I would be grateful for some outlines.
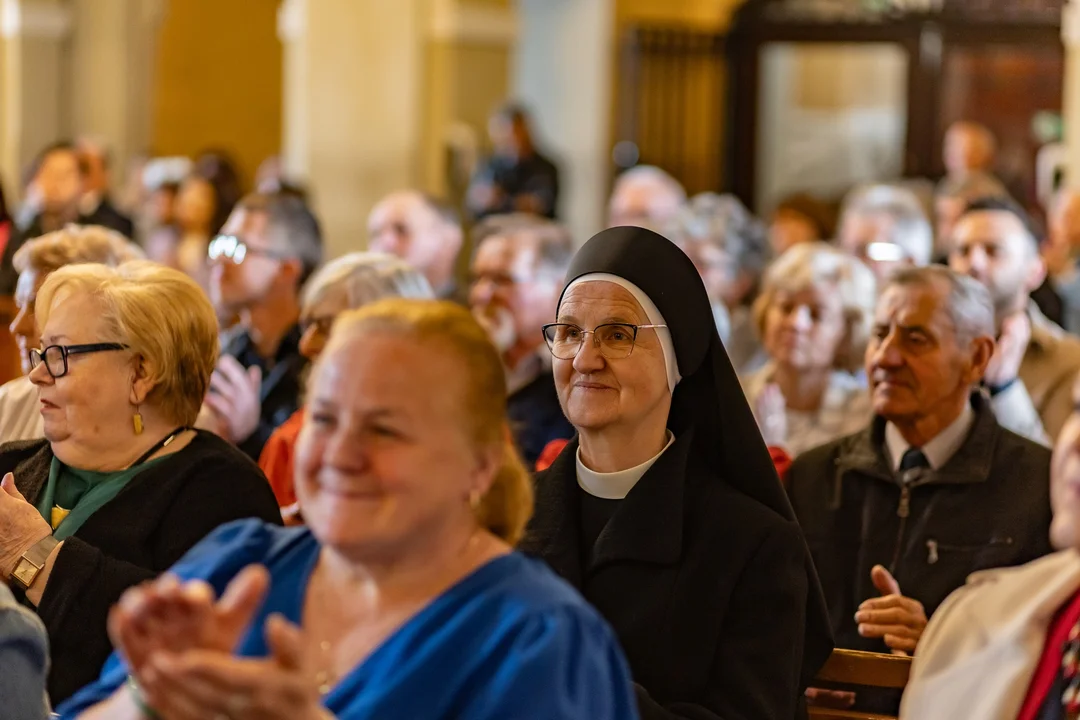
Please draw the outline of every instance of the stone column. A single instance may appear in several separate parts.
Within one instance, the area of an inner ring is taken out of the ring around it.
[[[611,108],[614,0],[518,0],[520,32],[513,81],[514,92],[535,114],[540,142],[553,153],[561,169],[560,218],[568,224],[578,245],[603,227],[610,180],[609,116]]]
[[[70,82],[68,71],[72,17],[69,5],[61,0],[0,0],[0,173],[11,204],[18,198],[21,172],[43,146],[72,132],[70,121]]]

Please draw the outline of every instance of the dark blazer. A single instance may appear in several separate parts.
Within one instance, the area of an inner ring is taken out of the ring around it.
[[[186,447],[137,475],[116,497],[90,516],[74,535],[63,542],[37,611],[48,631],[52,665],[47,688],[55,705],[96,678],[112,650],[106,627],[108,611],[126,589],[153,578],[174,564],[184,553],[220,524],[251,516],[280,525],[281,518],[270,486],[256,465],[229,444],[210,433],[201,431]],[[47,440],[37,440],[0,445],[0,476],[13,471],[18,489],[30,503],[36,504],[46,484],[53,455]]]
[[[871,568],[880,563],[891,570],[904,594],[920,601],[929,617],[952,591],[964,585],[968,575],[978,570],[1023,564],[1050,552],[1049,450],[1002,428],[980,393],[971,396],[976,418],[966,441],[945,465],[910,482],[908,515],[902,518],[902,482],[891,466],[884,443],[885,419],[877,418],[866,430],[804,453],[796,459],[788,473],[788,493],[809,545],[825,593],[837,647],[886,652],[883,640],[860,637],[853,617],[859,604],[879,594],[871,582]]]
[[[308,364],[307,359],[300,353],[299,346],[301,335],[299,326],[294,326],[282,340],[275,358],[270,361],[260,356],[247,332],[239,332],[222,351],[222,355],[232,355],[245,369],[257,365],[262,372],[262,384],[260,388],[261,411],[260,422],[250,437],[239,443],[239,448],[252,459],[257,462],[267,441],[274,430],[290,418],[300,406],[303,374]]]
[[[508,397],[507,413],[513,435],[527,467],[531,469],[549,442],[558,439],[569,439],[577,433],[563,414],[551,370],[546,368],[537,378]]]
[[[571,441],[549,469],[536,476],[536,509],[521,549],[541,558],[582,593],[612,625],[630,662],[642,720],[685,718],[689,720],[793,719],[804,692],[800,682],[808,591],[804,543],[797,525],[726,484],[689,456],[693,431],[683,432],[623,499],[595,543],[589,567],[583,567],[580,543],[580,490],[576,481],[577,440]]]
[[[132,220],[127,216],[121,213],[111,202],[108,197],[104,197],[94,211],[86,215],[80,215],[78,222],[83,225],[99,225],[113,230],[122,234],[131,240],[134,236],[134,225]]]

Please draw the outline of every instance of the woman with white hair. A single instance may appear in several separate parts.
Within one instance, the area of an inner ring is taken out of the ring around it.
[[[331,327],[338,315],[347,310],[356,309],[380,299],[394,297],[417,299],[434,299],[433,291],[424,275],[396,256],[380,253],[358,252],[345,255],[327,264],[314,274],[305,287],[302,299],[300,352],[310,361],[316,360],[326,344]],[[294,448],[304,420],[302,407],[274,431],[260,455],[259,464],[269,481],[287,522],[291,524],[300,519],[293,479]]]
[[[763,292],[754,305],[754,318],[770,362],[744,380],[745,391],[767,444],[783,448],[792,456],[863,428],[871,413],[866,383],[859,372],[873,314],[876,293],[874,276],[861,262],[824,243],[806,243],[791,248],[770,267],[764,278]]]

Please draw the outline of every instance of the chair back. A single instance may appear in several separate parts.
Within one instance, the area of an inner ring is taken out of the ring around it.
[[[818,674],[816,680],[821,683],[825,683],[872,688],[901,690],[906,687],[910,675],[911,657],[841,649],[835,649]],[[883,715],[857,711],[812,706],[808,708],[810,720],[895,720],[895,716]]]

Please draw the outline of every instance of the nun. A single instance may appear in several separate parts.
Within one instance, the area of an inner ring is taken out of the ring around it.
[[[802,712],[804,691],[831,651],[832,642],[822,593],[803,537],[714,324],[709,299],[691,260],[669,240],[644,228],[616,227],[597,234],[574,256],[554,323],[544,326],[560,403],[578,435],[536,479],[536,505],[522,549],[544,560],[583,594],[613,625],[631,666],[642,719],[794,718]]]

